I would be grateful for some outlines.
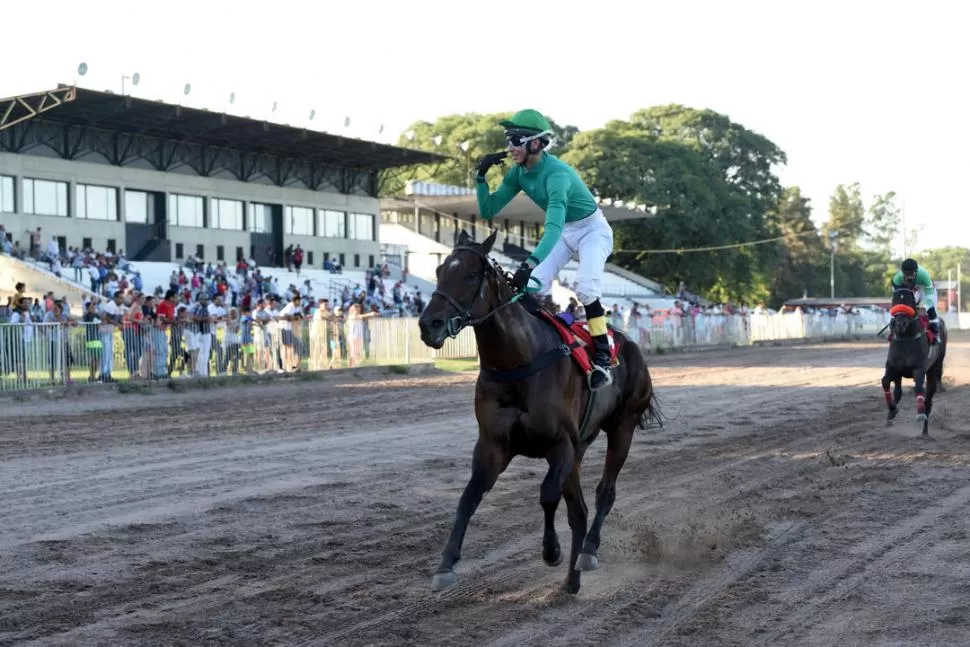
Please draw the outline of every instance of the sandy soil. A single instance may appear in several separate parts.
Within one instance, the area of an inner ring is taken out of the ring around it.
[[[649,363],[669,422],[663,431],[639,434],[618,485],[617,503],[604,528],[599,571],[583,575],[583,589],[575,598],[558,593],[565,567],[547,568],[540,559],[542,519],[537,492],[546,464],[518,457],[485,500],[469,528],[456,588],[434,595],[429,587],[468,468],[475,432],[470,375],[390,379],[378,383],[346,380],[23,404],[4,402],[0,449],[0,645],[598,645],[704,645],[963,644],[970,622],[970,336],[954,334],[947,365],[949,391],[938,397],[930,440],[920,438],[910,388],[895,426],[886,428],[879,380],[886,347],[872,343],[763,348],[653,357]],[[606,444],[600,439],[586,456],[585,490],[591,506]],[[564,543],[569,536],[562,505],[558,525]]]

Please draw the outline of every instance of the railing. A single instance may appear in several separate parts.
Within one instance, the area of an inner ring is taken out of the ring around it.
[[[477,358],[476,338],[472,329],[466,329],[437,352],[422,343],[416,318],[312,319],[290,324],[258,320],[214,325],[203,332],[196,323],[185,322],[166,327],[157,324],[53,323],[0,324],[0,392],[79,383],[213,376],[218,375],[279,373],[371,365],[403,365],[440,358]],[[888,321],[885,315],[867,314],[829,316],[790,314],[647,316],[618,326],[644,349],[659,349],[697,345],[724,344],[745,345],[761,341],[875,334]]]

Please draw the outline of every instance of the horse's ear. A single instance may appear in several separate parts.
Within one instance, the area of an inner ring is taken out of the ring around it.
[[[496,229],[486,238],[481,245],[482,251],[486,254],[490,253],[491,250],[497,236],[498,230]]]
[[[466,245],[469,241],[469,235],[466,230],[462,229],[457,239],[456,244],[457,246],[461,246]]]

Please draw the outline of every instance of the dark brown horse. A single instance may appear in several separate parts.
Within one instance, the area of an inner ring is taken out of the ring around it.
[[[540,502],[546,518],[541,550],[543,559],[550,567],[560,564],[562,557],[554,520],[560,498],[565,499],[572,539],[565,590],[575,594],[580,589],[580,571],[596,569],[601,528],[615,500],[615,483],[627,457],[636,426],[644,429],[651,420],[661,423],[647,366],[639,347],[614,330],[619,359],[612,385],[597,392],[590,411],[586,409],[590,396],[587,381],[553,326],[534,314],[538,305],[531,296],[516,295],[505,272],[488,258],[496,233],[476,245],[463,230],[452,252],[437,269],[437,287],[419,321],[423,343],[436,349],[466,326],[474,326],[481,367],[475,393],[475,412],[480,430],[473,454],[471,476],[460,498],[452,531],[433,581],[434,590],[445,589],[458,581],[454,572],[469,521],[484,496],[516,455],[547,460],[549,468],[540,488]],[[603,476],[596,490],[596,512],[590,528],[580,481],[580,467],[584,453],[601,429],[606,433],[608,442]],[[581,437],[580,422],[585,416],[589,432]]]
[[[917,411],[917,419],[922,425],[922,433],[925,437],[929,431],[929,417],[932,411],[934,396],[942,382],[943,371],[947,342],[947,329],[944,321],[940,320],[940,338],[936,344],[931,345],[927,337],[927,327],[925,315],[918,315],[918,303],[914,291],[905,287],[894,288],[891,305],[891,340],[885,365],[884,375],[881,382],[888,410],[887,424],[891,423],[899,413],[898,405],[902,397],[902,379],[912,378],[915,384]]]

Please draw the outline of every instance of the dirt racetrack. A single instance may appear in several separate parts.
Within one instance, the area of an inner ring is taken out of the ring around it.
[[[2,402],[4,427],[0,435],[0,645],[451,645],[611,645],[709,645],[966,644],[970,613],[970,335],[954,332],[947,360],[947,392],[938,396],[929,439],[920,438],[909,386],[896,425],[887,429],[879,381],[886,346],[874,342],[758,348],[648,358],[668,425],[658,433],[638,433],[604,529],[599,570],[585,575],[578,597],[558,593],[567,566],[547,567],[540,560],[542,519],[537,493],[546,463],[517,458],[485,500],[468,529],[456,588],[432,595],[429,584],[466,479],[475,432],[471,373],[364,381],[349,378],[150,395],[118,395],[35,403]],[[584,487],[591,510],[606,443],[601,437],[586,456]],[[562,542],[569,542],[563,505],[557,522]]]

